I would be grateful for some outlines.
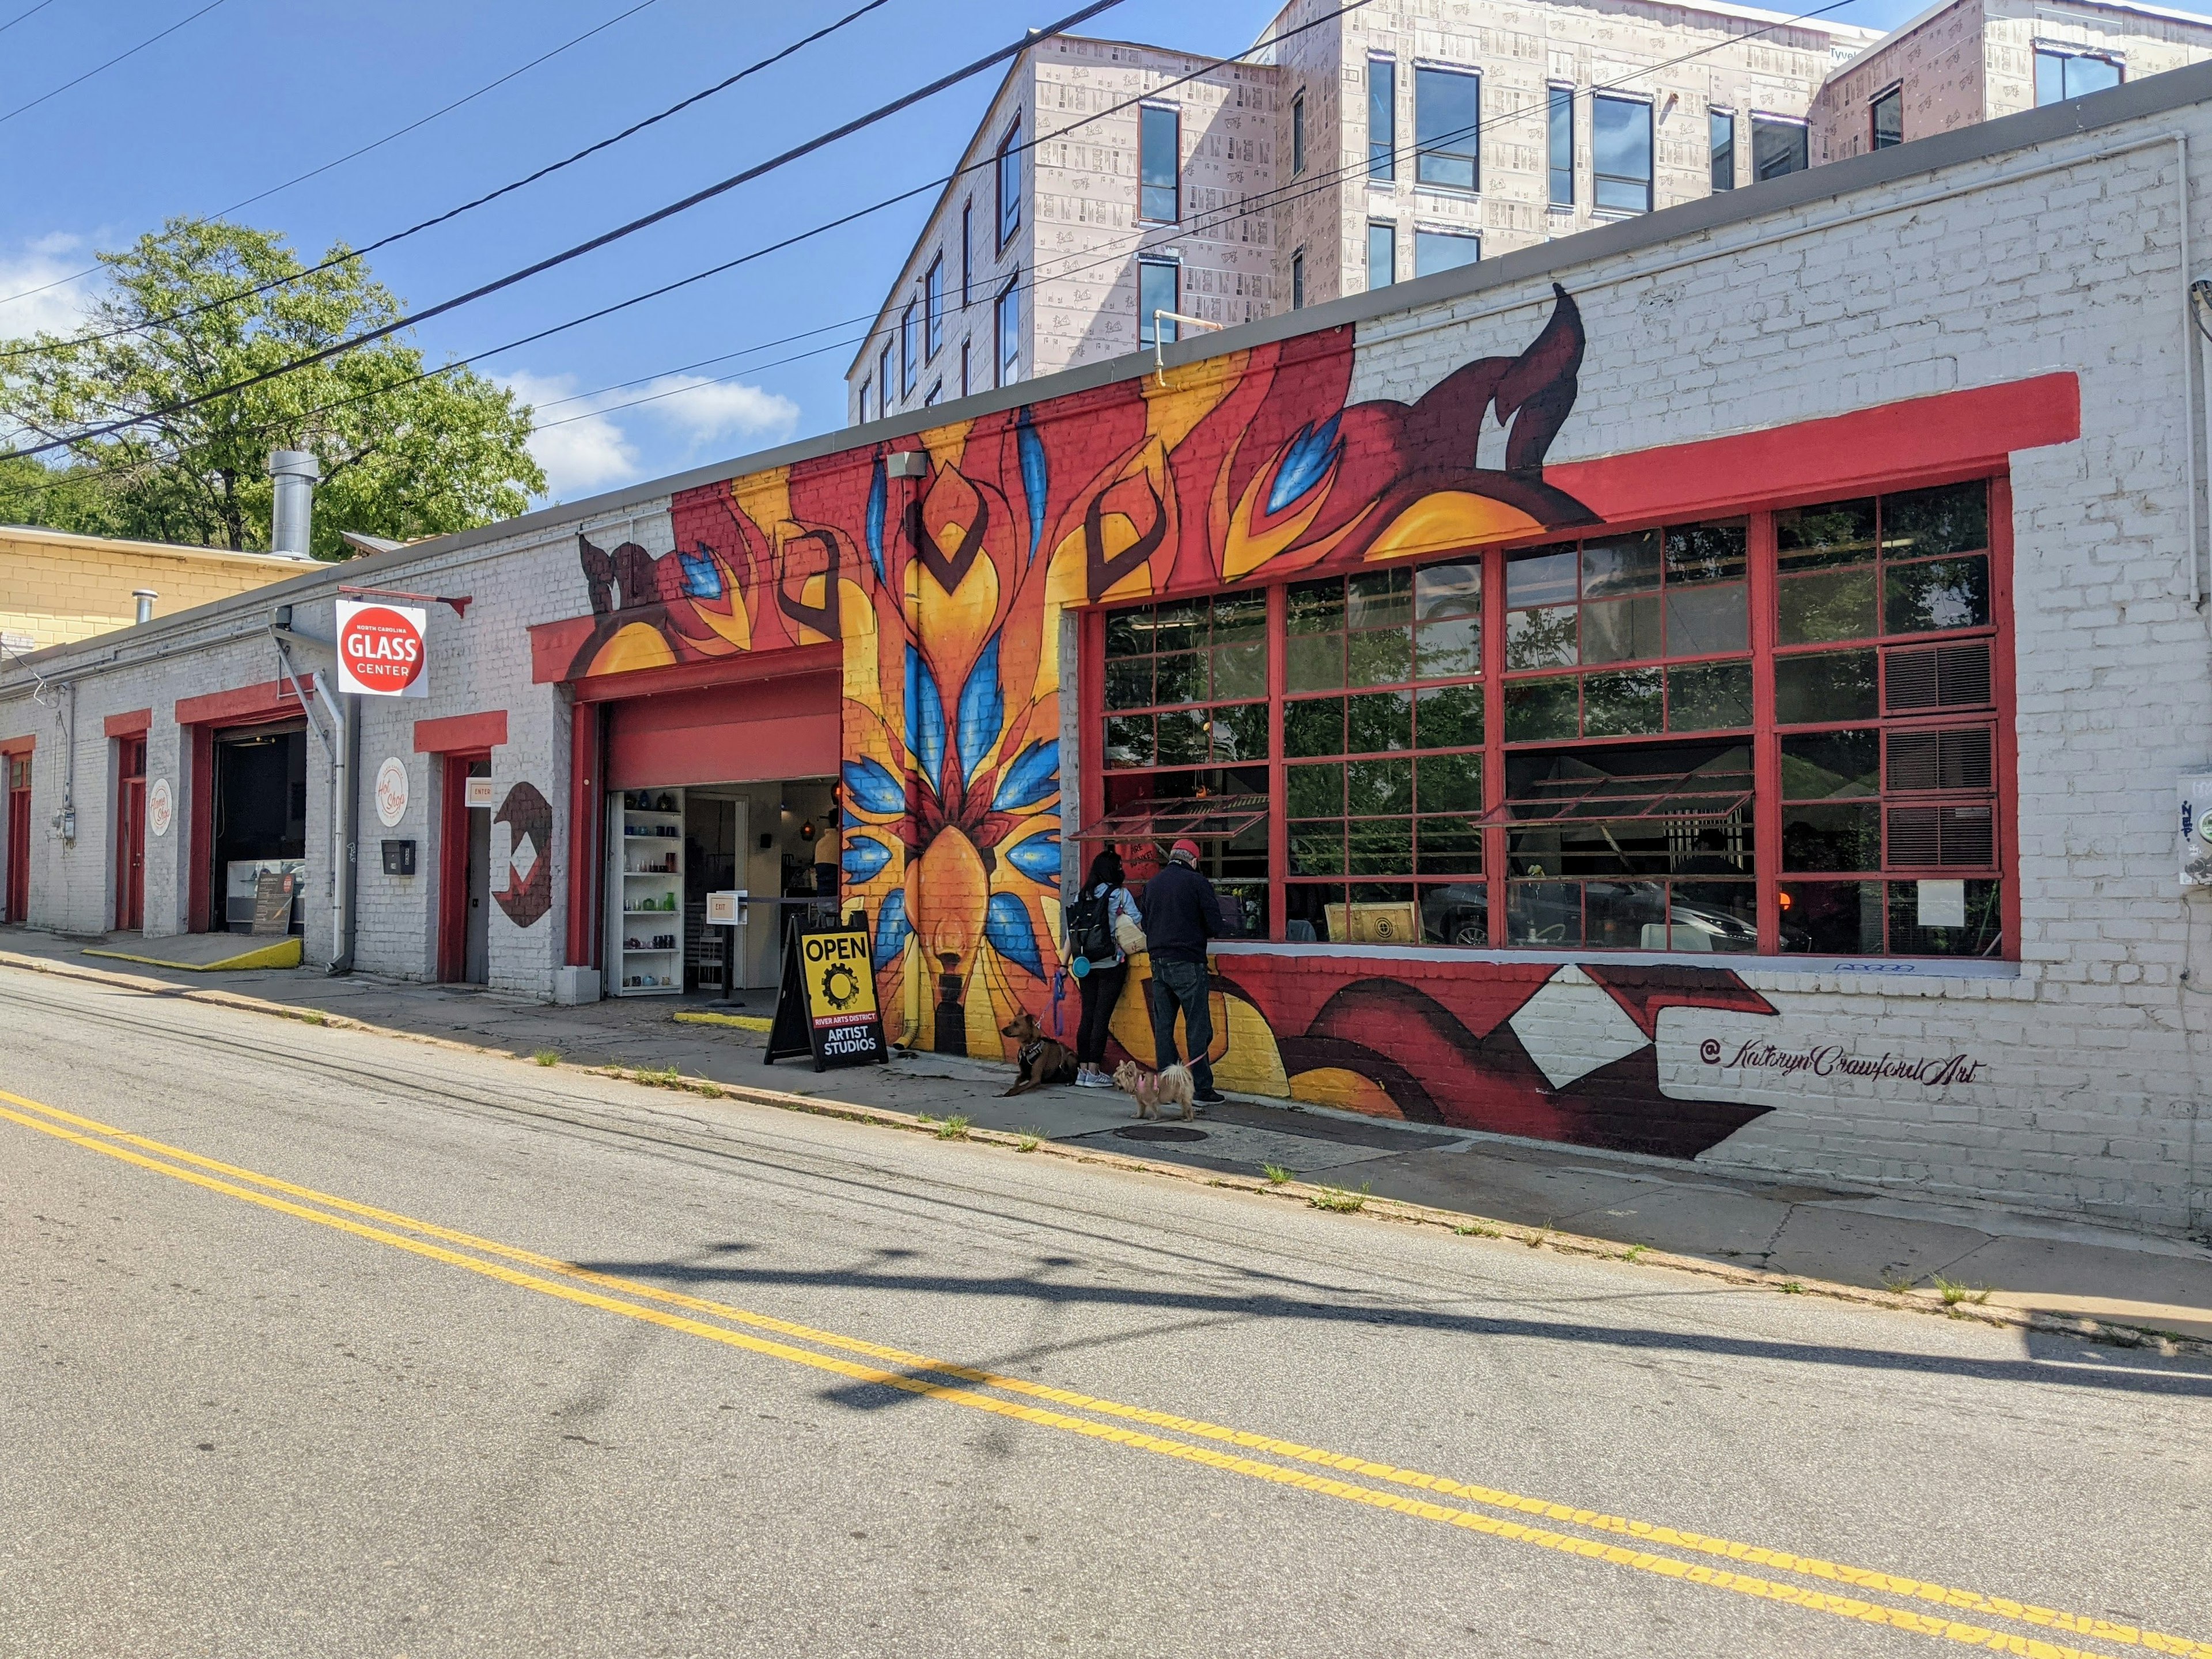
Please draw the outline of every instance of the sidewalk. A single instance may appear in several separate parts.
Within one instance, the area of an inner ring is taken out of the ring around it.
[[[1050,1141],[1249,1178],[1273,1164],[1299,1178],[1554,1236],[1655,1250],[1695,1262],[1881,1292],[1911,1286],[1914,1297],[1940,1304],[1938,1280],[1989,1292],[1985,1305],[2212,1342],[2212,1250],[2180,1239],[1981,1205],[1953,1204],[1717,1174],[1690,1164],[1361,1117],[1281,1103],[1237,1100],[1194,1123],[1137,1123],[1124,1096],[1060,1087],[1002,1099],[1013,1069],[994,1061],[922,1054],[884,1066],[816,1073],[804,1060],[763,1065],[762,1033],[735,1026],[678,1022],[699,1002],[644,998],[560,1008],[477,990],[354,976],[331,981],[314,969],[198,972],[86,957],[87,940],[0,927],[0,967],[48,970],[248,999],[527,1058],[550,1049],[565,1064],[649,1070],[674,1066],[682,1077],[936,1118],[965,1117],[975,1128],[1035,1133]],[[769,994],[752,993],[746,1015],[767,1015]]]

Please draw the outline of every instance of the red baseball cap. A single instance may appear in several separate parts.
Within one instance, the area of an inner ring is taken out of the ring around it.
[[[1175,841],[1170,849],[1170,856],[1187,854],[1194,863],[1200,857],[1200,849],[1197,842],[1187,837]]]

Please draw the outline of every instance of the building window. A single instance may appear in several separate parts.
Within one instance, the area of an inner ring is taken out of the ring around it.
[[[1253,812],[1206,850],[1219,884],[1259,933],[1283,939],[1694,953],[1997,957],[2016,951],[2002,922],[2012,782],[2002,775],[1994,663],[2008,647],[1991,611],[1989,483],[1981,481],[1293,582],[1283,590],[1176,599],[1109,611],[1092,639],[1105,713],[1098,753],[1108,811],[1200,797],[1244,797]],[[1754,629],[1753,590],[1769,611]]]
[[[1870,106],[1871,124],[1871,149],[1879,149],[1894,146],[1904,143],[1901,86],[1892,88],[1873,100]]]
[[[1302,309],[1305,303],[1305,264],[1303,249],[1294,251],[1291,262],[1291,307],[1292,310]]]
[[[1002,139],[997,151],[995,170],[998,244],[1001,251],[1019,229],[1022,222],[1021,188],[1020,121],[1018,116]]]
[[[923,400],[925,407],[934,405],[942,400],[944,391],[944,384],[941,378],[932,384]]]
[[[927,358],[933,361],[942,349],[944,342],[944,280],[943,260],[941,255],[933,260],[926,273],[924,283],[925,350]]]
[[[1652,205],[1653,150],[1652,110],[1648,102],[1597,94],[1593,99],[1594,205],[1601,211],[1638,213],[1649,211]]]
[[[1020,289],[1018,271],[1010,277],[994,301],[995,359],[998,383],[1002,386],[1018,379],[1018,369],[1020,353]]]
[[[1552,206],[1571,207],[1574,202],[1574,175],[1575,163],[1573,135],[1574,95],[1572,88],[1555,86],[1549,88],[1547,104],[1547,139],[1549,179],[1549,201]]]
[[[1415,74],[1417,164],[1416,179],[1419,185],[1470,191],[1479,189],[1480,78],[1474,72],[1417,67]]]
[[[1139,110],[1139,219],[1157,222],[1173,222],[1179,218],[1180,121],[1176,109],[1146,105]]]
[[[1372,58],[1369,62],[1368,115],[1369,170],[1370,178],[1384,181],[1395,180],[1396,139],[1395,63],[1391,59]]]
[[[1164,259],[1140,259],[1139,263],[1139,345],[1145,349],[1179,338],[1178,325],[1172,315],[1162,316],[1162,313],[1173,313],[1180,310],[1179,289],[1180,266],[1177,262]]]
[[[1804,122],[1755,113],[1753,118],[1753,155],[1754,180],[1764,181],[1804,170],[1809,166],[1808,127]]]
[[[887,416],[890,411],[890,405],[892,396],[891,346],[887,342],[879,351],[876,380],[880,393],[879,414]]]
[[[1711,188],[1717,192],[1732,190],[1735,187],[1735,116],[1730,112],[1715,110],[1709,112],[1709,141],[1711,150]]]
[[[902,314],[900,331],[900,390],[902,398],[911,396],[915,387],[920,362],[920,331],[917,303],[910,301]]]
[[[864,422],[868,419],[870,404],[873,390],[873,382],[872,379],[864,379],[860,386],[856,421]]]
[[[960,396],[964,398],[973,393],[972,371],[972,338],[963,337],[960,349],[959,369]]]
[[[1396,228],[1394,222],[1376,221],[1369,222],[1367,229],[1367,286],[1370,291],[1389,286],[1396,281]]]
[[[960,243],[960,302],[963,309],[972,304],[972,231],[973,202],[971,198],[963,202],[961,216]]]
[[[1471,234],[1416,228],[1414,238],[1415,276],[1424,276],[1479,262],[1480,255],[1480,237]]]
[[[1305,148],[1305,93],[1301,89],[1293,97],[1291,112],[1291,171],[1293,178],[1303,173],[1306,166]]]
[[[2057,52],[2039,48],[2035,52],[2036,105],[2039,106],[2073,99],[2120,85],[2124,77],[2121,64],[2112,59],[2098,56]]]

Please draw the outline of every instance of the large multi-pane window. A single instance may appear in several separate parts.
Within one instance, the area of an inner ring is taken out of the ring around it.
[[[1396,64],[1393,59],[1372,58],[1369,60],[1368,106],[1369,174],[1374,179],[1388,181],[1395,179],[1396,125]]]
[[[1553,86],[1547,91],[1547,144],[1550,204],[1556,207],[1572,207],[1574,201],[1574,173],[1575,165],[1573,132],[1574,94],[1571,87]]]
[[[997,240],[1002,250],[1019,229],[1022,222],[1020,121],[1018,117],[1003,137],[996,153],[995,169]]]
[[[900,328],[900,357],[901,393],[902,397],[911,395],[915,387],[920,362],[920,328],[917,303],[910,301],[902,313]]]
[[[1653,155],[1652,109],[1648,101],[1600,94],[1592,98],[1594,204],[1601,211],[1638,213],[1650,210],[1652,204]]]
[[[1275,588],[1109,611],[1097,630],[1104,808],[1133,824],[1169,804],[1212,813],[1205,866],[1232,892],[1253,931],[1278,939],[1468,947],[1862,956],[2004,956],[2017,948],[2006,933],[2007,794],[1990,482],[1978,480],[1295,581]]]
[[[891,345],[888,342],[879,349],[876,380],[881,399],[878,410],[879,416],[889,416],[893,393]]]
[[[1139,261],[1139,342],[1141,348],[1152,348],[1159,343],[1175,342],[1179,337],[1177,323],[1173,314],[1180,309],[1180,264],[1173,260],[1146,258]]]
[[[1415,71],[1416,181],[1421,185],[1468,191],[1478,190],[1480,183],[1480,77],[1474,72],[1418,66]]]
[[[994,307],[994,355],[998,383],[1003,386],[1018,380],[1020,349],[1020,276],[1018,271],[1010,276],[996,297]]]
[[[1370,221],[1367,230],[1367,286],[1370,291],[1389,286],[1396,281],[1396,225],[1390,222]]]
[[[933,259],[925,275],[923,289],[924,298],[924,348],[927,359],[933,360],[943,348],[945,307],[943,258],[941,255]]]
[[[1753,118],[1753,167],[1754,180],[1764,181],[1807,169],[1809,164],[1808,129],[1804,121],[1755,114]]]
[[[960,224],[960,303],[963,309],[972,303],[973,253],[972,233],[973,203],[972,198],[963,204]]]
[[[1735,117],[1732,112],[1715,110],[1709,112],[1709,143],[1711,155],[1711,187],[1716,192],[1733,190],[1735,186]]]
[[[1417,228],[1414,236],[1415,276],[1425,276],[1479,262],[1480,250],[1480,237],[1471,234]]]
[[[1291,264],[1291,309],[1303,309],[1305,303],[1305,268],[1304,250],[1300,248],[1292,253]]]
[[[2112,59],[2096,55],[2066,53],[2039,48],[2035,52],[2036,102],[2038,107],[2117,87],[2124,77],[2120,64]]]
[[[1139,219],[1155,222],[1174,222],[1179,218],[1180,125],[1178,111],[1171,107],[1147,105],[1139,110]]]

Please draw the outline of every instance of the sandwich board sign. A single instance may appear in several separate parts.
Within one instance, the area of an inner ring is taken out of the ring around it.
[[[763,1057],[769,1065],[783,1057],[811,1056],[817,1072],[833,1066],[886,1062],[889,1058],[876,993],[870,935],[862,912],[856,911],[843,922],[794,928],[787,943],[775,1012]]]
[[[336,602],[339,690],[343,692],[374,696],[422,698],[427,696],[425,640],[428,614],[422,608],[404,605],[367,603],[341,599]]]

